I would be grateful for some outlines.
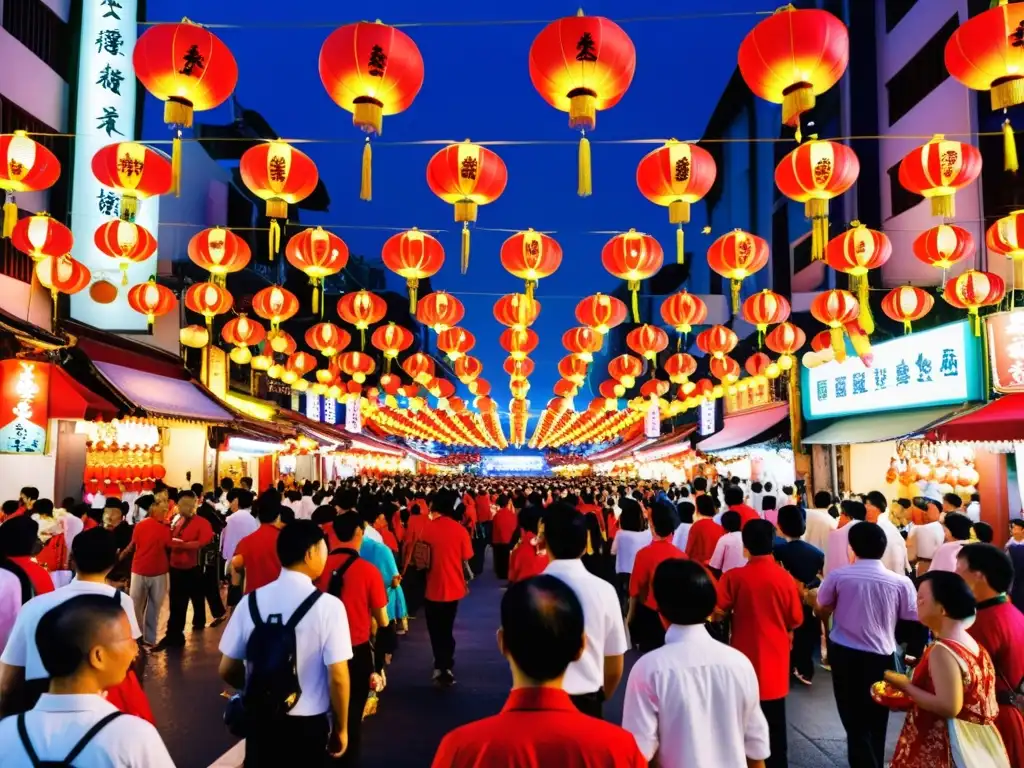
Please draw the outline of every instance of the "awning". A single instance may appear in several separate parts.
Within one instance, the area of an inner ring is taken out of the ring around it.
[[[684,452],[690,449],[689,437],[696,429],[697,424],[687,424],[659,438],[649,445],[635,452],[638,459],[646,461],[662,460]]]
[[[167,377],[106,362],[93,361],[95,368],[106,381],[129,402],[151,416],[209,422],[230,422],[236,419],[234,415],[217,403],[213,396],[192,381]]]
[[[77,381],[62,368],[56,365],[50,365],[49,417],[55,419],[82,420],[93,420],[100,418],[107,420],[115,418],[118,414],[118,409],[106,399],[95,393]]]
[[[354,433],[345,431],[345,434],[351,442],[350,450],[376,453],[401,457],[405,457],[406,451],[395,445],[380,440],[364,433]]]
[[[970,412],[956,416],[936,426],[926,434],[930,440],[977,442],[1007,441],[1024,442],[1024,394],[1007,394]]]
[[[923,435],[930,426],[950,416],[956,410],[944,405],[944,407],[905,411],[894,411],[840,419],[812,435],[803,438],[803,444],[836,445],[863,444],[892,441]]]
[[[787,403],[728,416],[724,419],[724,425],[722,430],[698,443],[695,448],[705,453],[741,447],[752,442],[758,437],[789,417],[789,407]]]
[[[645,447],[656,440],[647,438],[645,434],[641,433],[632,438],[605,449],[597,453],[585,457],[586,461],[592,464],[608,462],[617,459],[634,450]]]

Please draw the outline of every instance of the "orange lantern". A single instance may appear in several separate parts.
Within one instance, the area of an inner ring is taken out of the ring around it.
[[[982,167],[982,156],[975,147],[961,142],[946,140],[942,134],[936,134],[930,142],[913,150],[904,157],[899,166],[899,182],[905,189],[930,199],[933,216],[952,218],[955,214],[955,195],[957,191],[973,183],[980,174]]]
[[[239,170],[243,183],[255,195],[266,202],[266,215],[271,220],[269,235],[269,256],[271,260],[279,250],[281,231],[278,219],[287,219],[289,205],[296,205],[315,191],[319,182],[317,166],[307,155],[283,141],[270,141],[247,149],[240,158]]]
[[[387,395],[393,396],[397,394],[402,385],[401,378],[397,375],[389,373],[384,373],[378,378],[378,383],[382,391]]]
[[[503,371],[513,379],[524,379],[531,375],[535,369],[535,364],[529,357],[517,358],[509,356],[503,363]]]
[[[516,293],[503,296],[495,303],[493,312],[496,320],[503,325],[513,329],[520,330],[527,328],[537,320],[541,310],[540,302],[523,294]]]
[[[193,284],[185,293],[185,308],[204,316],[208,331],[212,326],[213,317],[228,312],[233,305],[233,297],[226,289],[212,282]]]
[[[18,250],[27,255],[34,261],[39,261],[48,256],[58,257],[71,252],[74,241],[71,230],[45,212],[20,219],[10,232],[11,244]]]
[[[914,254],[921,262],[945,271],[961,260],[972,258],[975,252],[975,242],[971,232],[959,226],[942,224],[932,228],[920,234],[913,243]]]
[[[585,197],[592,194],[592,179],[589,142],[585,132],[595,130],[598,111],[611,108],[619,102],[631,83],[636,65],[636,52],[633,42],[621,27],[605,17],[584,16],[581,9],[577,16],[560,18],[548,24],[533,41],[529,55],[529,70],[532,83],[544,100],[556,109],[568,113],[570,128],[580,130],[578,182],[578,195]]]
[[[616,297],[599,293],[584,298],[577,305],[575,312],[577,320],[603,336],[626,320],[627,311],[625,304]]]
[[[824,257],[825,246],[829,238],[828,201],[848,191],[856,181],[860,170],[859,160],[853,150],[843,144],[813,138],[789,153],[778,165],[775,172],[775,182],[782,194],[793,201],[805,204],[805,215],[812,223],[812,259],[819,260]]]
[[[153,325],[156,317],[164,315],[175,309],[178,301],[172,291],[164,286],[157,284],[153,277],[149,281],[135,286],[128,291],[127,300],[130,307],[135,311],[146,316],[149,327]]]
[[[632,295],[632,314],[634,323],[639,323],[638,294],[641,281],[655,275],[660,269],[663,263],[663,252],[661,246],[653,237],[630,229],[629,232],[617,235],[607,242],[602,251],[602,263],[605,269],[617,278],[625,280]]]
[[[565,379],[571,381],[578,386],[583,384],[586,379],[588,371],[587,363],[569,354],[561,359],[557,367],[558,373]]]
[[[365,349],[365,332],[370,326],[382,320],[387,312],[387,304],[381,297],[369,291],[361,290],[356,292],[345,294],[338,300],[337,311],[342,320],[354,326],[361,334],[361,349]]]
[[[423,353],[417,352],[405,359],[402,364],[402,368],[412,379],[415,383],[422,384],[435,376],[435,365],[433,360],[427,355]]]
[[[731,281],[732,308],[734,314],[739,313],[739,301],[742,281],[758,271],[766,265],[769,257],[769,247],[766,241],[755,235],[737,229],[718,238],[709,249],[707,258],[710,268],[722,277]]]
[[[742,307],[742,315],[744,320],[757,328],[758,332],[759,344],[762,344],[768,326],[784,322],[788,319],[791,309],[789,301],[783,296],[768,289],[764,289],[760,292],[752,295],[745,300]]]
[[[690,206],[704,198],[715,183],[717,172],[716,164],[711,154],[695,144],[680,142],[672,139],[662,147],[647,154],[638,164],[636,180],[639,190],[649,201],[669,209],[670,223],[678,225],[676,237],[677,253],[677,263],[684,264],[684,237],[682,225],[690,222]]]
[[[740,377],[741,369],[737,361],[728,356],[714,358],[710,361],[709,368],[711,375],[723,383],[730,384],[734,383]]]
[[[684,384],[692,374],[696,371],[697,365],[696,361],[691,355],[684,353],[678,353],[671,356],[665,361],[664,368],[672,383],[677,384]]]
[[[882,301],[882,310],[893,321],[903,323],[905,335],[912,332],[912,322],[919,320],[928,314],[934,306],[934,299],[929,293],[918,287],[907,285],[892,289]]]
[[[343,26],[331,33],[323,43],[319,56],[319,75],[328,95],[343,109],[353,114],[353,124],[369,135],[381,135],[383,116],[397,114],[411,106],[424,81],[424,65],[421,53],[412,39],[399,29],[378,22],[360,22]],[[360,198],[367,201],[372,198],[371,153],[368,135],[364,146]]]
[[[440,242],[429,234],[415,228],[396,234],[386,241],[382,250],[382,260],[387,268],[406,279],[410,303],[410,313],[415,314],[419,280],[428,278],[436,274],[441,268],[444,262],[444,249]]]
[[[386,371],[390,373],[390,362],[397,357],[399,353],[404,351],[410,347],[414,340],[412,333],[404,327],[399,326],[394,323],[389,323],[388,325],[377,328],[371,336],[371,344],[384,354]]]
[[[999,304],[1005,295],[1005,284],[1002,278],[994,273],[970,269],[947,281],[942,297],[951,305],[959,309],[965,309],[969,312],[976,336],[980,334],[981,327],[979,313],[980,308]]]
[[[454,365],[454,371],[456,375],[463,384],[467,386],[476,381],[482,373],[483,365],[478,358],[468,355],[458,358]]]
[[[190,260],[202,269],[209,271],[213,282],[223,286],[226,281],[226,275],[240,271],[247,266],[251,258],[251,251],[246,241],[231,231],[221,227],[213,227],[201,231],[192,237],[188,244],[188,255]]]
[[[843,334],[844,326],[857,320],[860,314],[860,306],[853,294],[848,291],[835,289],[824,292],[815,297],[811,305],[810,310],[813,317],[820,322],[828,326],[830,330],[830,342],[837,361],[841,362],[845,360],[846,355]]]
[[[851,224],[851,229],[830,241],[826,249],[826,260],[832,268],[850,276],[851,288],[856,291],[861,307],[860,325],[867,334],[874,332],[874,322],[870,312],[868,271],[882,267],[889,259],[892,253],[892,244],[888,237],[882,232],[870,229],[856,221]]]
[[[656,399],[660,398],[667,394],[670,388],[670,383],[662,380],[651,378],[641,386],[640,393],[641,397]]]
[[[59,293],[70,295],[76,294],[88,286],[92,278],[91,273],[86,267],[68,254],[55,257],[47,257],[35,263],[35,273],[39,281],[46,289],[50,290],[53,303],[54,321],[57,314],[57,298]]]
[[[602,382],[599,386],[599,394],[607,400],[614,400],[624,396],[626,391],[625,387],[617,381],[610,379]]]
[[[280,286],[273,285],[261,290],[253,296],[252,303],[253,311],[260,317],[270,322],[271,331],[277,331],[281,323],[286,321],[297,314],[299,307],[299,302],[294,294]]]
[[[429,294],[419,299],[417,304],[416,319],[421,323],[438,333],[456,325],[463,319],[465,312],[463,305],[458,299],[445,292],[441,291]]]
[[[565,379],[561,379],[554,384],[553,393],[560,398],[570,398],[575,396],[579,390],[578,385],[571,381]]]
[[[121,284],[126,286],[129,282],[127,270],[131,265],[146,262],[157,250],[157,239],[146,229],[132,221],[112,220],[100,225],[94,236],[94,243],[99,251],[109,257],[117,260],[122,277]]]
[[[455,391],[454,385],[450,382],[444,379],[435,378],[433,378],[424,385],[428,392],[435,397],[445,399],[454,395]]]
[[[692,326],[703,324],[707,316],[707,307],[702,299],[683,290],[666,298],[661,305],[660,311],[664,322],[672,326],[677,333],[677,350],[681,347],[682,336],[691,332]]]
[[[286,245],[285,252],[286,258],[290,264],[308,276],[313,289],[312,298],[312,310],[314,314],[322,311],[323,280],[327,277],[337,274],[347,265],[349,258],[349,248],[342,239],[318,226],[314,229],[306,229],[291,237]]]
[[[627,389],[634,387],[636,378],[642,375],[644,370],[644,364],[641,359],[628,354],[622,354],[609,361],[607,370],[610,376]]]
[[[280,354],[290,355],[296,351],[297,346],[293,336],[280,329],[276,331],[270,331],[267,336],[267,341],[273,351]]]
[[[787,371],[792,367],[795,353],[806,343],[806,335],[799,327],[787,322],[783,322],[766,335],[765,342],[766,346],[772,351],[781,355],[779,362],[780,368]]]
[[[738,345],[738,336],[730,329],[721,325],[715,325],[697,335],[696,343],[698,348],[703,352],[716,358],[722,358],[731,352]]]
[[[478,378],[468,383],[468,387],[471,393],[480,397],[485,397],[489,395],[491,391],[491,385],[486,379]],[[471,358],[467,357],[462,359],[460,362]]]
[[[499,336],[499,344],[514,359],[521,360],[526,358],[539,345],[539,337],[534,331],[524,328],[520,329],[508,328]]]
[[[366,377],[374,372],[376,367],[374,360],[371,356],[357,351],[352,351],[341,354],[338,359],[338,363],[340,370],[358,384],[362,384],[366,381]]]
[[[667,348],[669,340],[667,334],[659,327],[645,324],[627,333],[626,342],[627,346],[639,355],[655,364],[658,354]]]
[[[172,170],[170,161],[165,154],[135,142],[122,142],[108,145],[98,150],[92,158],[91,166],[93,174],[100,184],[120,194],[120,219],[127,221],[135,221],[139,200],[167,193],[172,187]]]
[[[299,377],[303,376],[316,368],[317,364],[316,358],[305,352],[300,351],[294,353],[288,357],[285,366],[286,369],[296,372]]]
[[[1015,282],[1018,282],[1016,275],[1020,264],[1024,262],[1024,211],[1014,211],[1007,216],[1000,218],[988,229],[986,236],[986,243],[989,250],[998,254],[1003,255],[1012,260],[1015,277]]]
[[[562,337],[563,346],[572,354],[583,362],[588,363],[593,360],[593,355],[601,350],[603,342],[603,336],[585,325],[567,330]]]
[[[55,155],[42,144],[29,137],[26,131],[18,130],[11,134],[0,134],[0,187],[5,193],[3,208],[3,223],[0,235],[5,238],[10,236],[18,220],[18,210],[15,194],[19,192],[41,191],[53,186],[59,178],[61,169],[60,164]]]
[[[525,280],[525,292],[528,298],[533,298],[535,288],[539,280],[550,276],[559,268],[562,258],[562,248],[550,235],[534,231],[532,228],[515,234],[503,243],[500,253],[500,259],[503,267],[514,276]]]
[[[519,401],[524,401],[529,392],[530,386],[528,380],[524,378],[525,379],[512,379],[509,385],[511,394],[514,400]]]
[[[470,351],[475,345],[475,336],[471,333],[461,328],[456,327],[446,330],[439,334],[437,342],[438,348],[445,352],[451,361],[455,361]]]
[[[796,9],[790,4],[781,8],[773,15],[758,23],[739,46],[738,63],[741,75],[753,93],[766,101],[782,104],[782,124],[796,128],[798,142],[800,138],[800,115],[815,107],[816,98],[837,83],[847,68],[849,57],[849,33],[842,21],[827,11],[815,9]]]
[[[756,352],[748,357],[744,364],[744,368],[748,374],[754,377],[764,377],[769,367],[772,363],[771,357],[762,352]]]
[[[225,323],[221,332],[222,340],[236,347],[245,347],[257,345],[263,342],[266,337],[266,332],[261,324],[248,318],[245,314],[241,314]]]
[[[351,340],[349,333],[330,322],[321,322],[310,327],[305,334],[305,342],[312,349],[319,352],[324,356],[329,358],[334,356],[347,347]]]
[[[811,340],[811,347],[814,352],[820,352],[831,348],[831,336],[830,331],[826,330],[815,335]]]

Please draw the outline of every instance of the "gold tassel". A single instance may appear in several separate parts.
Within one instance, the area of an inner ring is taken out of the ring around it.
[[[172,176],[172,190],[176,198],[181,196],[181,182],[182,154],[181,131],[178,130],[175,137],[172,142],[172,156],[171,160]]]
[[[366,332],[366,328],[361,328],[360,330],[361,344],[361,348],[360,346],[361,351],[365,351]]]
[[[6,239],[10,237],[18,220],[18,207],[14,196],[9,190],[5,197],[5,201],[3,205],[3,214],[2,237]]]
[[[981,337],[981,322],[979,313],[977,308],[971,308],[969,312],[975,337]]]
[[[466,274],[468,270],[469,259],[470,255],[470,232],[468,226],[468,222],[464,222],[461,238],[461,274]]]
[[[870,335],[874,333],[875,329],[875,325],[870,305],[869,286],[868,275],[862,275],[857,278],[857,292],[860,305],[859,323],[865,334]]]
[[[312,299],[312,311],[314,315],[318,314],[319,310],[320,301],[319,292],[319,286],[314,282],[313,286]]]
[[[731,282],[731,290],[732,310],[734,315],[739,314],[739,307],[741,287],[741,281],[733,279]]]
[[[410,314],[414,316],[415,315],[418,298],[418,279],[414,278],[409,278],[407,281],[409,300]]]
[[[56,324],[58,320],[58,300],[59,294],[56,289],[51,289],[51,294],[53,313],[53,323]]]
[[[684,233],[681,223],[677,228],[676,236],[677,258],[677,264],[683,265],[685,260],[684,243]]]
[[[631,306],[633,323],[639,323],[638,293],[640,285],[639,286],[639,281],[628,281],[628,288],[631,293]]]
[[[280,225],[276,219],[271,219],[269,233],[269,260],[273,262],[274,256],[278,253],[280,246],[281,230]]]
[[[590,145],[589,141],[583,133],[580,140],[578,151],[578,195],[581,197],[588,197],[592,195],[592,182],[591,159]]]
[[[812,199],[805,204],[805,216],[812,222],[812,261],[818,261],[823,260],[829,231],[828,220],[828,204],[826,200]]]
[[[840,326],[835,326],[830,328],[831,347],[834,353],[835,360],[840,363],[846,360],[846,351],[843,328]]]
[[[525,280],[525,294],[529,302],[531,302],[531,307],[534,296],[534,291],[538,281],[530,280]]]
[[[592,540],[591,533],[588,529],[587,534],[586,554],[589,556],[594,554],[594,550],[592,544]]]
[[[933,216],[949,219],[955,217],[955,198],[954,194],[945,194],[931,197],[931,208]]]
[[[1008,172],[1016,173],[1019,169],[1018,157],[1015,136],[1010,120],[1006,119],[1003,124],[1002,128],[1004,144],[1004,170]]]
[[[360,193],[360,199],[366,201],[372,200],[372,151],[369,137],[367,136],[362,154],[361,182]]]
[[[127,265],[125,264],[121,266],[121,276],[122,274],[121,285],[124,286],[129,286],[129,281],[127,269]]]

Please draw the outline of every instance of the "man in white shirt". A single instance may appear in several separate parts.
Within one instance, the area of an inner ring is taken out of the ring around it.
[[[829,534],[825,554],[824,575],[851,565],[851,555],[849,547],[849,534],[853,526],[866,520],[866,509],[864,504],[855,500],[843,500],[840,504],[840,510],[839,527]]]
[[[41,765],[72,765],[76,768],[175,768],[170,756],[154,726],[141,718],[119,712],[103,695],[104,690],[122,683],[138,650],[129,622],[118,602],[110,597],[96,594],[78,594],[51,610],[39,622],[40,653],[49,683],[49,690],[30,711],[0,722],[0,741],[4,746],[0,764],[7,768],[30,768]]]
[[[657,755],[659,765],[674,768],[762,767],[769,754],[769,728],[760,706],[758,682],[753,666],[743,653],[713,639],[704,627],[706,619],[717,605],[716,587],[701,564],[689,560],[669,559],[658,566],[653,585],[660,615],[671,624],[666,634],[665,645],[640,657],[630,672],[624,699],[623,727],[632,733],[648,761]]]
[[[622,677],[624,666],[624,655],[628,648],[624,625],[615,588],[605,580],[588,572],[580,559],[586,550],[588,529],[584,514],[559,502],[544,515],[544,538],[551,562],[543,572],[561,580],[573,590],[583,608],[586,641],[582,657],[568,666],[563,687],[579,711],[598,718],[602,717],[603,701],[612,696]]]
[[[945,541],[945,530],[940,521],[942,505],[937,499],[927,498],[925,504],[924,517],[925,521],[924,525],[914,526],[910,531],[907,541],[908,558],[917,575],[922,575],[928,571],[937,550]]]
[[[827,491],[819,491],[813,495],[815,507],[806,509],[805,525],[806,529],[802,540],[816,547],[823,552],[827,551],[829,533],[838,528],[838,520],[828,513],[828,508],[832,503],[832,495]]]
[[[227,495],[229,506],[224,528],[221,535],[221,553],[225,562],[229,564],[241,539],[257,530],[260,524],[252,512],[252,493],[239,489],[232,489]]]
[[[884,495],[878,491],[873,491],[868,494],[865,505],[867,522],[877,523],[886,535],[887,544],[885,553],[882,559],[882,563],[888,570],[900,575],[907,575],[910,570],[906,542],[895,525],[891,522],[888,512],[888,503]]]
[[[312,521],[298,520],[282,528],[275,546],[283,568],[278,579],[254,591],[236,607],[220,641],[221,654],[220,675],[224,681],[238,689],[245,688],[247,674],[246,651],[249,639],[255,628],[253,609],[264,624],[274,617],[287,624],[298,611],[305,611],[294,627],[298,687],[301,692],[295,705],[287,714],[250,732],[246,740],[246,767],[253,768],[287,765],[323,765],[326,753],[336,758],[345,752],[348,741],[347,729],[350,688],[348,661],[354,657],[345,607],[337,597],[319,592],[312,583],[323,572],[329,552],[322,529]]]
[[[976,493],[971,495],[971,500],[966,508],[965,513],[972,522],[973,523],[977,523],[981,521],[980,510],[980,495]]]
[[[708,564],[710,568],[723,574],[735,568],[745,566],[747,561],[745,556],[741,530],[740,530],[742,518],[738,512],[732,510],[728,510],[722,514],[722,525],[726,532],[718,541]]]

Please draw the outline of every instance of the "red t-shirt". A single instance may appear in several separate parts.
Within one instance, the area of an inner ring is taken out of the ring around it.
[[[180,539],[191,546],[187,548],[172,548],[169,561],[170,568],[187,569],[198,566],[199,550],[209,544],[214,536],[212,527],[207,520],[194,514],[191,518],[179,520],[172,530],[172,538]]]
[[[142,576],[150,577],[162,575],[168,573],[169,567],[168,549],[170,545],[172,536],[170,527],[163,522],[147,517],[134,526],[131,542],[135,544],[135,551],[132,563],[131,572]]]
[[[638,597],[644,605],[653,610],[657,611],[657,604],[654,597],[653,588],[653,578],[657,567],[662,562],[668,559],[686,559],[687,555],[673,544],[671,540],[666,539],[655,541],[640,549],[636,556],[630,580],[630,597]]]
[[[510,509],[506,507],[498,509],[493,518],[492,539],[492,544],[505,545],[509,544],[515,532],[517,524],[517,519],[515,513]]]
[[[540,550],[530,542],[536,535],[521,529],[519,543],[511,553],[509,567],[509,581],[513,583],[527,579],[540,574],[545,570],[550,561],[546,550]]]
[[[748,657],[753,665],[758,678],[761,701],[770,701],[785,697],[789,690],[791,637],[790,633],[803,622],[803,608],[794,579],[771,555],[751,557],[745,566],[730,570],[723,575],[718,585],[718,608],[724,611],[733,611],[731,645]]]
[[[685,552],[688,557],[702,564],[707,564],[713,555],[718,541],[725,533],[724,528],[711,518],[700,518],[692,526],[689,532]]]
[[[325,569],[315,583],[322,592],[328,590],[333,572],[354,556],[355,560],[343,574],[341,594],[337,595],[344,605],[348,619],[352,646],[369,643],[371,635],[371,616],[378,610],[387,606],[388,602],[386,591],[381,572],[371,563],[361,558],[355,550],[342,547],[329,555]]]
[[[257,530],[241,539],[236,547],[235,556],[242,558],[245,571],[244,595],[276,580],[281,573],[281,564],[277,555],[276,546],[280,531],[274,524],[261,524]]]
[[[475,527],[477,523],[476,508],[474,499],[468,497],[464,497],[463,516],[462,523],[468,530],[472,531]]]
[[[401,515],[401,510],[396,510],[392,517],[391,524],[394,531],[394,536],[399,544],[403,541],[405,533],[405,527],[402,522]]]
[[[424,530],[420,539],[430,545],[431,553],[431,566],[427,573],[425,599],[436,602],[445,602],[458,600],[464,597],[467,591],[463,566],[463,562],[470,560],[473,556],[471,540],[466,530],[456,521],[443,515],[435,520]]]
[[[30,556],[15,556],[8,559],[23,570],[29,579],[36,595],[44,594],[54,591],[55,589],[52,579],[49,573],[46,569],[34,562]]]
[[[741,517],[740,531],[748,521],[760,519],[759,515],[753,508],[746,504],[741,504],[729,507],[729,511],[736,511]]]
[[[385,526],[378,528],[375,525],[375,528],[381,536],[383,542],[392,552],[397,554],[399,550],[398,542],[394,534]]]
[[[486,493],[482,493],[475,499],[476,510],[476,514],[478,522],[483,523],[491,521],[493,517],[490,498]]]

